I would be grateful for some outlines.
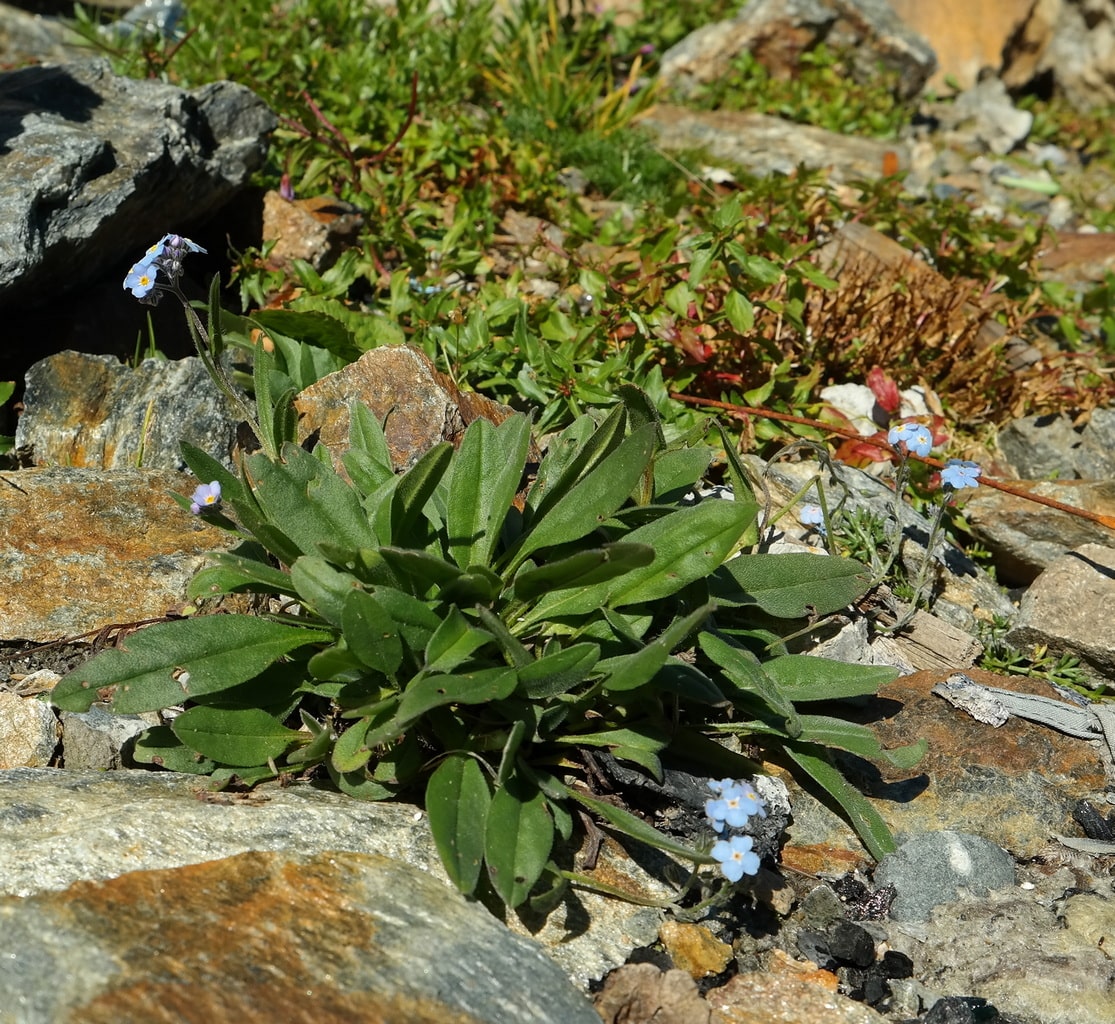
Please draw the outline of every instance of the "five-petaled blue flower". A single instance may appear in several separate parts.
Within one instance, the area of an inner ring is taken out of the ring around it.
[[[208,484],[200,484],[192,494],[190,508],[191,512],[196,515],[205,510],[215,510],[220,507],[221,497],[221,488],[218,481],[213,481]]]
[[[921,424],[907,421],[896,425],[889,430],[887,438],[888,443],[897,448],[900,444],[904,444],[907,452],[922,457],[928,456],[932,448],[933,442],[933,435],[929,428]]]
[[[823,511],[819,505],[810,503],[802,506],[798,515],[799,522],[803,525],[810,526],[815,526],[820,534],[825,534],[824,516]]]
[[[720,871],[729,882],[738,882],[744,874],[753,875],[757,874],[760,866],[760,859],[756,853],[752,852],[753,840],[750,836],[734,836],[727,840],[719,840],[711,848],[711,856],[720,863]]]
[[[978,486],[978,480],[982,471],[977,462],[949,459],[940,473],[941,484],[952,489],[971,488]]]
[[[705,810],[713,829],[718,832],[722,831],[726,825],[732,828],[742,828],[751,816],[756,815],[762,817],[766,815],[765,802],[750,784],[729,779],[710,781],[707,786],[718,796],[705,802]]]

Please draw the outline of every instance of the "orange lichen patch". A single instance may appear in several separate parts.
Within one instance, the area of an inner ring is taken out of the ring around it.
[[[847,849],[843,849],[827,845],[790,845],[783,847],[781,854],[781,862],[785,867],[809,875],[830,874],[844,874],[862,866],[864,862],[864,856]]]
[[[733,951],[731,946],[717,938],[704,926],[690,923],[669,920],[663,923],[659,931],[659,938],[677,968],[685,971],[696,980],[719,974],[726,968],[733,958]]]

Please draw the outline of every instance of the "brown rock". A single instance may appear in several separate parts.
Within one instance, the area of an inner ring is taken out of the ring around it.
[[[693,979],[683,970],[661,971],[651,963],[626,964],[609,974],[595,1001],[595,1007],[605,1024],[707,1024],[710,1020],[710,1009],[701,998]]]
[[[333,265],[344,249],[356,242],[363,224],[363,217],[356,208],[333,197],[314,197],[303,199],[288,200],[272,189],[264,197],[262,239],[276,243],[270,254],[272,259],[280,261],[305,260],[319,271]]]
[[[1039,253],[1038,267],[1043,277],[1074,285],[1083,286],[1102,283],[1105,278],[1115,267],[1115,233],[1107,232],[1082,233],[1070,232],[1058,232],[1052,239],[1051,243]]]
[[[722,987],[708,991],[706,998],[713,1011],[713,1024],[884,1024],[885,1018],[869,1007],[797,977],[779,974],[748,973],[738,975]]]
[[[89,470],[53,468],[25,470],[3,474],[15,487],[0,482],[0,577],[6,582],[0,593],[0,638],[48,641],[82,634],[114,624],[164,616],[184,600],[186,585],[214,549],[230,546],[229,534],[196,518],[172,502],[169,491],[189,494],[195,482],[174,473],[154,470]]]
[[[461,391],[450,378],[440,372],[421,350],[408,346],[386,346],[366,352],[360,359],[306,388],[295,401],[300,442],[313,435],[333,453],[335,466],[343,473],[339,458],[348,448],[351,403],[356,400],[366,405],[382,424],[386,419],[385,434],[395,469],[407,469],[427,450],[445,439],[458,445],[469,423],[481,416],[499,425],[515,411],[475,393]]]
[[[831,971],[819,969],[817,965],[811,961],[801,961],[795,960],[783,950],[775,948],[771,953],[767,968],[770,973],[791,977],[813,984],[830,992],[838,992],[839,980]]]
[[[666,920],[659,929],[659,938],[677,968],[686,972],[696,980],[721,973],[732,960],[733,954],[731,946],[716,938],[705,926],[671,920]]]
[[[997,74],[1013,62],[1017,63],[1016,77],[1028,66],[1031,75],[1041,53],[1052,37],[1052,22],[1049,18],[1048,3],[1032,0],[986,0],[977,4],[967,0],[939,0],[932,4],[918,0],[890,0],[890,4],[903,22],[927,41],[937,55],[939,67],[928,83],[938,89],[946,87],[946,78],[953,78],[962,90],[975,85],[982,70],[987,67]]]

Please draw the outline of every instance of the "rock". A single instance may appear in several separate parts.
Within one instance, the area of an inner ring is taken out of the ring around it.
[[[996,76],[981,80],[960,94],[951,102],[929,105],[928,114],[937,119],[945,141],[959,138],[974,148],[1002,156],[1008,153],[1025,140],[1033,124],[1033,113],[1015,108],[1001,79]]]
[[[925,921],[933,907],[953,902],[961,888],[980,898],[990,891],[1014,884],[1014,861],[1004,850],[982,837],[949,830],[914,837],[901,846],[897,852],[884,857],[875,871],[875,884],[893,886],[897,893],[889,913],[893,920],[904,922]]]
[[[46,766],[53,758],[58,742],[59,733],[58,722],[51,707],[42,701],[0,691],[0,769]]]
[[[0,135],[6,142],[0,157],[0,307],[56,302],[66,291],[95,279],[106,265],[141,255],[160,233],[151,226],[171,224],[181,231],[219,210],[246,184],[250,174],[262,164],[275,118],[262,102],[244,86],[219,81],[190,92],[153,80],[139,81],[114,76],[105,60],[80,64],[30,67],[0,75]]]
[[[63,733],[64,767],[71,770],[78,769],[109,770],[131,765],[131,749],[136,738],[148,727],[159,724],[156,716],[114,714],[98,704],[93,704],[88,712],[62,712],[60,717]]]
[[[1047,848],[1050,835],[1080,835],[1072,814],[1080,799],[1093,799],[1106,788],[1105,758],[1096,741],[1081,740],[1028,721],[1012,719],[999,728],[975,721],[931,692],[952,672],[918,672],[881,687],[878,699],[858,707],[846,703],[841,715],[870,725],[886,749],[927,740],[928,754],[911,770],[900,770],[885,762],[869,763],[851,755],[837,754],[837,761],[847,778],[864,793],[898,837],[914,837],[946,830],[974,833],[1022,858],[1035,858]],[[841,819],[791,785],[793,817],[783,861],[816,872],[841,872],[849,866],[849,854],[860,854],[861,845]],[[973,668],[965,671],[977,683],[1060,699],[1045,681],[1020,677],[1005,677]]]
[[[359,359],[303,390],[294,402],[299,418],[299,438],[315,437],[333,453],[334,463],[343,474],[340,456],[348,447],[351,402],[360,400],[385,425],[385,433],[395,469],[406,470],[428,449],[446,439],[458,444],[468,424],[481,416],[497,424],[507,419],[514,411],[473,392],[463,392],[445,375],[439,372],[424,353],[411,346],[384,346],[367,352]]]
[[[1061,0],[984,0],[980,4],[966,0],[942,0],[929,4],[915,0],[888,0],[903,23],[925,40],[937,56],[939,66],[928,82],[936,91],[947,87],[947,80],[954,80],[960,90],[973,88],[986,68],[997,74],[1011,68],[1011,84],[1023,85],[1030,80],[1036,64],[1035,54],[1040,56],[1052,38],[1053,20],[1048,9],[1061,7]]]
[[[1065,414],[1047,414],[1016,419],[999,431],[997,440],[999,451],[1015,475],[1024,480],[1062,480],[1076,478],[1103,480],[1115,475],[1115,452],[1109,449],[1106,442],[1111,440],[1115,423],[1115,410],[1096,409],[1092,412],[1089,424],[1079,431],[1075,427],[1072,419]]]
[[[733,955],[731,946],[712,935],[708,928],[701,925],[672,920],[664,922],[659,932],[659,938],[674,964],[695,980],[722,973],[732,960]]]
[[[723,986],[709,991],[706,997],[716,1016],[717,1024],[885,1024],[885,1018],[871,1008],[809,981],[788,975],[762,972],[749,972],[738,975]]]
[[[80,58],[82,54],[75,44],[74,36],[57,20],[36,15],[12,5],[0,3],[0,67],[14,67],[42,61],[61,62]]]
[[[279,262],[303,259],[320,272],[333,265],[344,249],[354,243],[364,222],[363,217],[356,208],[333,197],[317,197],[287,200],[276,191],[269,191],[264,195],[262,237],[264,242],[275,241],[269,257],[273,261]]]
[[[1005,637],[1007,642],[1024,650],[1038,644],[1046,646],[1053,655],[1067,654],[1080,658],[1086,668],[1106,683],[1115,682],[1115,623],[1110,614],[1115,598],[1115,547],[1086,544],[1057,559],[1044,570],[1023,596],[1016,621]]]
[[[659,145],[668,150],[705,149],[712,158],[737,165],[757,176],[776,174],[791,175],[801,164],[810,169],[828,169],[833,181],[872,180],[894,171],[888,169],[895,156],[900,169],[908,165],[904,147],[899,143],[844,135],[762,114],[724,110],[698,111],[668,104],[658,104],[640,118],[639,124],[654,135]]]
[[[0,638],[47,642],[164,615],[182,605],[189,580],[206,563],[208,552],[236,543],[226,531],[201,521],[176,505],[168,492],[189,494],[195,483],[166,471],[134,469],[100,470],[53,468],[8,472],[3,475],[15,487],[0,483],[0,573],[6,584],[0,596]]]
[[[1039,253],[1038,270],[1045,279],[1052,279],[1082,288],[1102,283],[1106,275],[1115,270],[1115,232],[1069,232],[1061,231],[1051,235],[1050,243]]]
[[[400,802],[364,802],[306,784],[258,787],[249,794],[214,793],[204,777],[125,769],[108,772],[16,769],[0,773],[0,893],[19,896],[66,889],[79,881],[107,881],[128,872],[169,870],[234,856],[250,850],[290,856],[317,856],[338,851],[394,858],[448,885],[422,810]],[[507,917],[508,927],[535,939],[578,987],[584,988],[624,962],[633,949],[654,943],[663,920],[662,909],[640,906],[579,889],[546,918],[523,908]],[[677,863],[648,848],[636,848],[637,861],[609,837],[601,847],[598,868],[587,874],[642,899],[667,900],[677,891],[660,879],[668,873],[680,878],[687,874]]]
[[[935,908],[928,922],[888,928],[891,947],[912,957],[918,977],[927,978],[938,993],[967,993],[988,1002],[1015,1024],[1110,1024],[1115,998],[1115,962],[1093,938],[1093,930],[1079,931],[1066,922],[1087,917],[1101,923],[1100,928],[1110,935],[1115,911],[1109,879],[1088,879],[1076,870],[1047,868],[1025,869],[1024,886],[996,890],[983,900],[966,898]],[[1074,894],[1079,886],[1096,886],[1095,892]]]
[[[1088,544],[1110,546],[1115,540],[1111,530],[1090,520],[1051,508],[1038,506],[1022,497],[987,487],[979,487],[965,503],[965,517],[974,536],[994,556],[997,578],[1006,585],[1028,586],[1046,569],[1069,552]],[[1100,482],[1073,481],[1063,482],[1018,481],[1017,487],[1101,515],[1115,516],[1115,483],[1104,479]]]
[[[29,450],[34,465],[105,469],[148,468],[185,471],[179,447],[181,440],[192,444],[232,469],[240,416],[233,404],[214,384],[197,356],[175,361],[147,358],[135,369],[108,355],[98,356],[66,351],[37,362],[27,373],[24,408],[15,432],[17,449]]]
[[[1,998],[6,1006],[20,1006],[20,1020],[30,1024],[53,1024],[59,1020],[222,1023],[278,1019],[295,1024],[335,1020],[402,1020],[440,1024],[449,1021],[506,1021],[512,1024],[589,1024],[600,1021],[588,1002],[534,944],[513,934],[481,907],[414,868],[383,857],[335,851],[326,853],[287,854],[252,852],[177,869],[129,872],[104,883],[77,883],[64,892],[0,900]]]
[[[596,1011],[605,1024],[701,1024],[709,1024],[711,1009],[701,997],[695,982],[684,970],[662,971],[651,963],[625,964],[609,975],[594,1002]]]
[[[773,74],[788,77],[797,71],[801,54],[824,42],[832,51],[851,53],[853,74],[864,80],[876,75],[880,65],[900,73],[899,95],[906,98],[916,95],[936,67],[936,58],[928,45],[901,22],[888,4],[879,0],[791,0],[752,0],[742,5],[735,18],[701,27],[663,54],[660,73],[663,80],[687,93],[698,83],[707,83],[726,76],[733,57],[748,51]]]
[[[1056,91],[1078,110],[1090,110],[1115,103],[1115,6],[1107,0],[1063,0],[1058,6],[1053,37],[1042,53],[1037,70],[1038,74],[1050,74]],[[1051,6],[1050,0],[1046,0],[1045,7]]]

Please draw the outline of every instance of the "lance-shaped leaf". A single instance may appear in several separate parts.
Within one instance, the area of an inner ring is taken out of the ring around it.
[[[506,698],[514,690],[517,680],[516,671],[510,668],[493,668],[455,674],[426,676],[415,680],[404,690],[399,709],[399,719],[405,722],[412,721],[433,708],[450,704],[479,704]]]
[[[528,601],[556,590],[587,587],[608,581],[652,562],[655,555],[654,549],[648,545],[621,542],[579,552],[544,566],[520,571],[514,579],[514,591],[517,599]]]
[[[271,715],[260,709],[231,709],[208,706],[197,706],[187,710],[175,718],[171,726],[174,733],[181,741],[204,756],[225,765],[249,767],[266,764],[268,760],[280,757],[287,749],[306,738],[301,733],[286,728]]]
[[[474,565],[489,567],[499,538],[501,527],[518,489],[525,465],[530,438],[530,420],[525,416],[517,413],[497,428],[484,418],[477,419],[468,427],[455,461],[447,502],[447,523],[450,555],[460,568],[466,569]]]
[[[866,759],[885,760],[902,769],[913,768],[924,756],[929,745],[924,737],[914,744],[892,749],[883,748],[874,732],[869,727],[828,716],[800,715],[802,730],[799,740],[848,751]]]
[[[763,667],[766,674],[792,702],[829,700],[876,694],[879,688],[897,678],[899,670],[886,666],[867,666],[850,664],[813,656],[789,654],[767,661]]]
[[[553,652],[518,668],[519,692],[532,700],[543,700],[567,692],[587,679],[599,659],[600,649],[598,645],[586,642],[573,645],[562,650]]]
[[[440,764],[428,780],[425,802],[432,835],[444,867],[451,880],[463,894],[469,895],[474,891],[483,865],[485,845],[485,827],[491,802],[491,795],[484,773],[474,758],[463,754],[451,754]]]
[[[524,901],[545,868],[553,844],[554,826],[543,795],[536,787],[513,775],[504,787],[498,790],[492,800],[486,820],[485,855],[489,877],[495,890],[508,906],[515,907]]]
[[[477,650],[493,639],[491,633],[471,625],[456,606],[452,606],[441,624],[430,640],[425,653],[425,671],[433,673],[449,673],[462,664]]]
[[[800,731],[799,717],[791,702],[778,688],[768,676],[753,654],[745,650],[732,646],[720,637],[708,632],[702,632],[699,637],[699,646],[706,655],[738,689],[756,695],[772,710],[784,718],[786,731],[790,736],[797,735]]]
[[[639,481],[650,460],[655,445],[655,427],[649,424],[634,432],[595,466],[593,470],[571,487],[541,518],[537,519],[516,550],[514,564],[518,565],[534,551],[579,539],[589,533],[606,520],[623,504]]]
[[[352,590],[345,600],[342,615],[342,627],[349,649],[368,667],[386,676],[393,677],[403,661],[403,646],[398,627],[383,604],[374,595],[361,590]]]
[[[801,618],[811,614],[825,615],[840,610],[862,596],[871,587],[871,574],[867,567],[851,559],[802,553],[789,552],[777,554],[751,554],[726,562],[709,582],[712,595],[724,606],[756,605],[769,614],[781,618]]]
[[[344,604],[349,595],[360,588],[360,582],[350,573],[340,571],[323,558],[315,556],[302,556],[295,561],[291,568],[291,578],[301,601],[311,610],[333,625],[341,627]]]
[[[632,813],[614,805],[592,797],[578,789],[565,789],[566,794],[578,803],[592,811],[614,828],[624,834],[663,851],[696,863],[714,863],[713,858],[704,855],[663,833]]]
[[[218,564],[203,569],[189,582],[186,595],[191,599],[212,597],[216,595],[236,593],[264,593],[294,595],[296,590],[289,574],[257,559],[221,552],[212,556]]]
[[[173,732],[169,726],[155,726],[144,731],[136,740],[131,757],[137,764],[148,764],[170,771],[203,775],[211,774],[217,766],[215,762],[205,757],[181,741]]]
[[[448,467],[453,456],[453,448],[447,441],[429,449],[399,480],[393,491],[390,507],[391,543],[405,547],[412,541],[412,533],[420,542],[425,540],[415,526],[427,502],[433,494]]]
[[[156,710],[178,704],[191,697],[223,691],[255,677],[273,662],[301,646],[332,640],[331,632],[290,626],[247,615],[215,615],[158,624],[129,635],[119,648],[104,651],[63,678],[53,691],[52,702],[60,709],[86,711],[102,688],[112,687],[110,702],[114,711],[124,713]]]

